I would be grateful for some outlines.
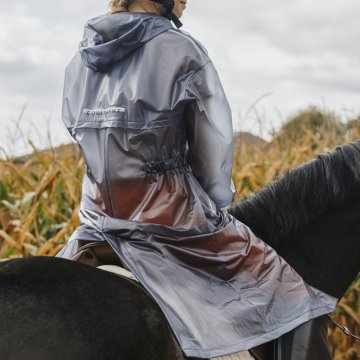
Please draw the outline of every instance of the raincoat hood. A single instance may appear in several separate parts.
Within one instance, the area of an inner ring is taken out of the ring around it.
[[[171,21],[161,15],[142,13],[120,13],[103,15],[89,20],[85,26],[84,35],[82,41],[80,42],[79,49],[84,65],[89,68],[96,71],[105,71],[114,63],[125,58],[130,54],[158,35],[172,28]]]

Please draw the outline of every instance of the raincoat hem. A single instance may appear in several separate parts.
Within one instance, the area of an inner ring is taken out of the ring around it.
[[[323,302],[319,294],[315,294],[319,306],[308,310],[288,323],[274,329],[266,334],[253,336],[242,340],[231,345],[219,348],[209,349],[204,350],[191,348],[182,348],[183,353],[188,357],[194,357],[202,359],[208,359],[216,357],[224,356],[248,350],[277,338],[289,332],[307,321],[335,311],[337,299],[332,297],[333,304],[325,303]],[[161,309],[171,328],[171,329],[183,326],[178,323],[174,327],[174,322],[168,310],[167,304],[163,302],[159,296],[147,284],[142,275],[137,273],[136,269],[133,269],[131,265],[127,263],[125,254],[113,245],[111,241],[106,240],[122,261],[126,264],[142,286],[157,304]],[[182,342],[180,336],[174,331],[172,332],[180,345]],[[310,287],[313,291],[318,289]],[[120,249],[124,250],[121,246]]]
[[[219,349],[199,350],[187,348],[182,350],[187,357],[196,357],[206,359],[217,357],[224,356],[248,350],[262,344],[266,343],[279,337],[289,332],[299,326],[305,322],[317,317],[327,314],[335,310],[335,306],[333,307],[323,305],[317,308],[312,309],[304,313],[300,316],[292,321],[276,329],[269,333],[259,336],[253,337],[249,339],[244,339],[236,343],[231,345],[224,348]]]

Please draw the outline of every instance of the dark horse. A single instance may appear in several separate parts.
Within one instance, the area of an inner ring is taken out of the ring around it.
[[[183,356],[159,308],[140,286],[134,282],[94,268],[67,260],[55,258],[34,258],[14,260],[0,264],[0,360],[106,360],[181,360]],[[341,146],[341,147],[289,172],[272,183],[248,200],[238,204],[231,210],[231,214],[246,224],[260,237],[274,248],[310,285],[338,298],[342,296],[360,270],[360,142]]]

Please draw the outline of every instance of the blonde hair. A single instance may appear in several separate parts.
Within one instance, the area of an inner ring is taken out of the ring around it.
[[[111,0],[109,4],[109,8],[110,13],[125,12],[129,11],[130,3],[131,5],[132,0]]]
[[[162,15],[165,14],[165,8],[160,4],[147,0],[110,0],[109,7],[109,13],[112,14],[122,12],[129,12],[131,6],[136,4],[140,6],[142,2],[144,6],[146,4],[147,4],[147,8],[149,11],[149,4],[151,4],[150,11],[147,12],[154,12]]]

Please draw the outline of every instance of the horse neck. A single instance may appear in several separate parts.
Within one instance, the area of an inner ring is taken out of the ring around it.
[[[310,222],[302,229],[296,232],[288,239],[281,241],[274,246],[275,250],[299,273],[308,284],[317,288],[337,298],[341,298],[360,270],[360,196],[345,203],[339,207],[329,209],[320,216]]]

